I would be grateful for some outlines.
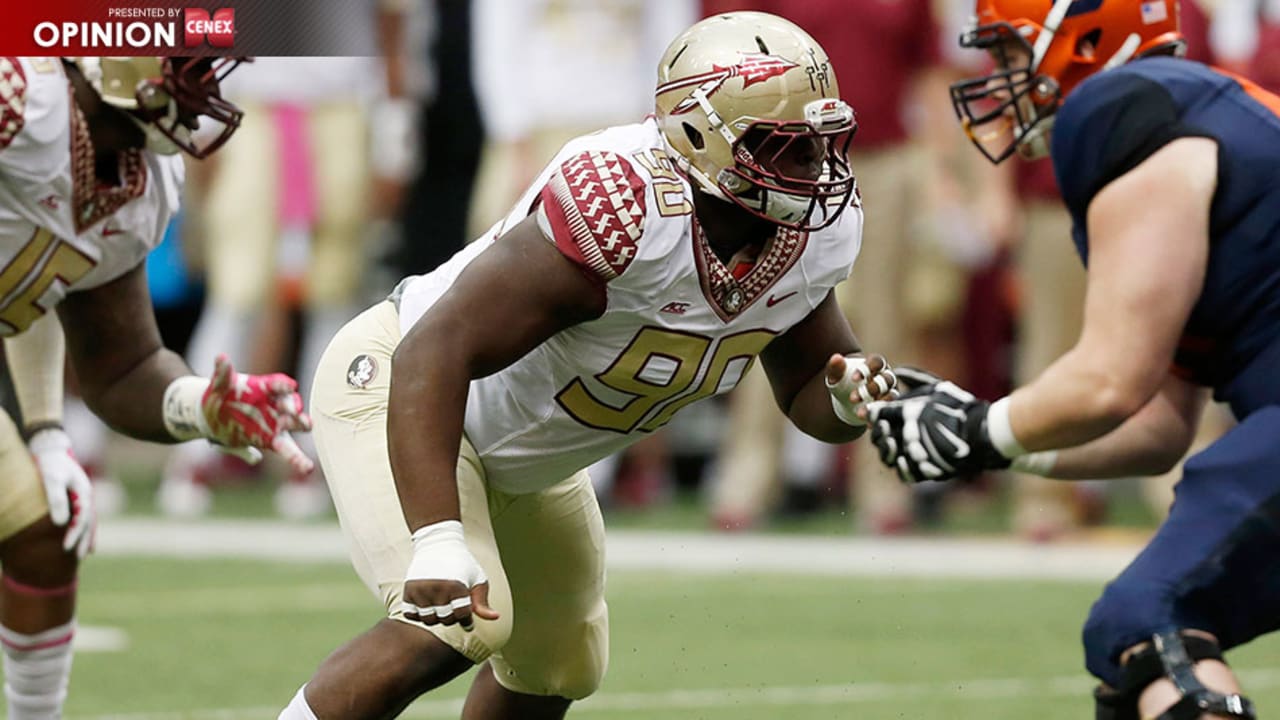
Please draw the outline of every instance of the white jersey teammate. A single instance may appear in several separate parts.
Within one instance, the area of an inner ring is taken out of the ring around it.
[[[137,266],[161,240],[168,223],[177,211],[185,171],[181,157],[134,149],[120,154],[117,186],[104,188],[96,175],[94,147],[85,115],[71,99],[62,62],[56,58],[0,58],[0,95],[7,89],[5,124],[0,130],[0,239],[0,260],[6,269],[0,273],[0,336],[21,333],[58,304],[69,291],[93,288],[120,277]]]
[[[286,433],[309,425],[292,381],[284,376],[242,376],[224,362],[212,380],[194,377],[178,357],[161,347],[146,289],[143,261],[177,211],[184,176],[179,150],[201,158],[223,143],[238,123],[239,111],[219,97],[218,82],[237,61],[181,58],[1,58],[0,63],[0,330],[22,418],[21,432],[7,414],[0,413],[0,506],[0,626],[9,719],[60,718],[70,673],[77,566],[91,546],[94,525],[90,481],[71,455],[69,440],[61,428],[63,365],[67,348],[88,406],[121,431],[139,438],[167,442],[205,437],[251,454],[259,448],[276,448],[301,465],[309,465]],[[223,124],[202,146],[191,137],[198,117]]]
[[[855,126],[852,109],[841,100],[824,51],[798,27],[768,14],[734,13],[703,20],[676,38],[660,64],[656,115],[640,124],[614,128],[574,140],[560,152],[503,222],[434,272],[404,280],[388,300],[351,321],[334,339],[319,365],[312,399],[317,447],[360,576],[384,603],[388,617],[332,655],[280,716],[284,720],[392,717],[423,692],[482,662],[463,716],[470,718],[557,718],[597,688],[607,663],[607,611],[604,601],[603,524],[584,466],[662,427],[681,407],[732,388],[760,355],[781,407],[802,430],[830,442],[846,442],[861,433],[854,412],[859,401],[893,394],[894,378],[881,357],[846,362],[859,348],[831,293],[848,276],[859,248],[862,213],[845,152]]]

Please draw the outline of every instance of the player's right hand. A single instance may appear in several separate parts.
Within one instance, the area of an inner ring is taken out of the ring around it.
[[[405,579],[402,610],[407,619],[428,625],[439,624],[447,625],[458,624],[469,632],[473,626],[473,617],[495,621],[500,615],[488,605],[489,584],[484,571],[466,546],[461,521],[447,520],[419,528],[412,536],[414,551]]]
[[[63,544],[64,550],[75,553],[82,560],[92,547],[96,522],[92,498],[92,488],[90,480],[83,468],[73,457],[70,439],[61,428],[48,428],[37,432],[30,438],[28,445],[44,485],[52,522],[56,525],[68,527]]]
[[[272,449],[281,455],[298,475],[305,475],[314,468],[314,463],[299,448],[289,433],[293,431],[310,431],[312,422],[304,411],[296,381],[284,374],[252,375],[236,372],[228,358],[221,354],[216,360],[214,373],[201,399],[201,410],[208,429],[207,436],[226,450],[251,462],[261,458],[258,449]]]

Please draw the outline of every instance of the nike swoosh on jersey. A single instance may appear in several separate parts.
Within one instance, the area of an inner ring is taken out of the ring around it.
[[[776,296],[771,295],[766,301],[766,307],[772,307],[777,304],[796,294],[799,291],[792,291],[781,296]]]

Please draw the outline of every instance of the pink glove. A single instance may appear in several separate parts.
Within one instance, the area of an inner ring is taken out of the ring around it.
[[[261,458],[259,449],[272,449],[285,458],[296,473],[305,474],[314,469],[314,463],[301,451],[288,432],[311,430],[311,420],[304,411],[296,381],[284,374],[252,375],[237,373],[226,355],[219,355],[210,381],[188,376],[174,381],[165,393],[164,410],[166,427],[176,439],[183,440],[204,437],[253,463]]]

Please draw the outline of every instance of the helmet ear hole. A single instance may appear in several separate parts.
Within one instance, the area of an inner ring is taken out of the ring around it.
[[[1080,37],[1076,44],[1075,51],[1077,56],[1091,58],[1095,55],[1096,49],[1099,45],[1102,34],[1102,28],[1096,28]]]
[[[701,151],[705,149],[705,142],[703,134],[686,121],[681,125],[686,137],[695,150]]]

